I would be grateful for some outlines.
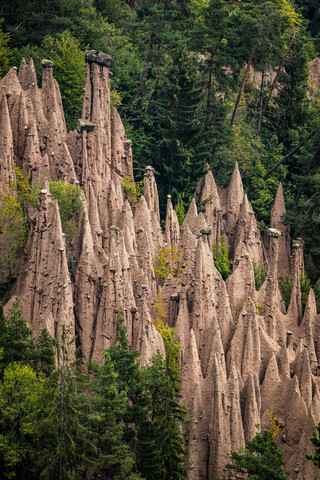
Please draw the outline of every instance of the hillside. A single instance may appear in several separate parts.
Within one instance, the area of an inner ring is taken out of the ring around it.
[[[43,61],[43,87],[38,89],[33,63],[22,62],[19,72],[13,67],[1,82],[1,185],[14,180],[16,164],[33,183],[42,182],[37,206],[29,212],[31,228],[16,282],[6,307],[7,312],[15,295],[19,297],[22,311],[37,336],[45,326],[53,337],[60,337],[62,324],[68,326],[71,337],[76,333],[82,353],[88,358],[102,362],[103,349],[114,343],[117,335],[117,313],[123,308],[130,346],[140,349],[143,364],[158,350],[164,352],[162,340],[151,319],[160,281],[155,272],[159,248],[181,253],[178,259],[180,268],[163,278],[162,299],[166,313],[165,321],[174,328],[181,347],[181,370],[183,401],[194,421],[189,426],[187,438],[193,468],[187,477],[191,479],[214,479],[223,475],[230,451],[243,447],[245,439],[254,437],[257,425],[268,426],[270,412],[275,412],[283,430],[276,440],[284,452],[287,478],[297,479],[318,478],[315,468],[304,456],[312,451],[310,437],[320,419],[318,370],[319,346],[319,323],[313,291],[309,291],[307,304],[302,312],[300,283],[303,266],[302,242],[295,240],[290,247],[289,229],[280,222],[285,209],[281,184],[271,214],[268,249],[264,249],[253,210],[244,191],[237,164],[227,189],[217,188],[213,175],[207,166],[181,227],[168,196],[165,233],[161,233],[157,187],[152,168],[148,167],[144,176],[143,194],[134,208],[123,196],[123,178],[132,177],[131,141],[126,138],[118,112],[110,109],[109,69],[112,63],[110,56],[89,50],[86,54],[86,77],[82,118],[75,132],[67,133],[58,85],[53,76],[53,62]],[[62,230],[58,204],[53,200],[46,177],[77,185],[85,194],[84,208],[79,217],[79,235],[68,241]],[[223,235],[229,245],[233,264],[232,274],[224,281],[213,262],[212,247],[220,243]],[[278,280],[279,275],[292,277],[291,299],[287,310],[280,295]],[[259,291],[255,287],[254,265],[267,265],[267,275]],[[74,271],[70,274],[70,257],[75,258]]]

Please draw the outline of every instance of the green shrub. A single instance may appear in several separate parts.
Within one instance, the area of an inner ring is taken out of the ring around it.
[[[183,270],[183,266],[181,264],[181,257],[183,252],[178,252],[177,247],[167,248],[163,248],[159,247],[159,254],[156,258],[154,265],[154,270],[159,284],[163,285],[168,275],[170,274],[174,277],[180,276]]]
[[[4,281],[7,276],[16,276],[19,266],[22,254],[27,241],[30,228],[30,223],[28,217],[30,208],[35,206],[38,197],[39,185],[30,185],[30,174],[26,177],[24,177],[20,168],[14,168],[15,172],[15,181],[6,181],[0,194],[0,279]]]
[[[257,302],[255,302],[256,314],[259,315],[263,315],[264,309],[263,310],[263,305],[261,303]]]
[[[212,250],[213,254],[213,258],[215,266],[222,276],[225,281],[232,272],[232,261],[228,259],[229,245],[226,244],[226,239],[225,235],[221,235],[221,245],[213,245]]]
[[[231,311],[233,320],[236,323],[238,320],[241,312],[245,303],[245,298],[244,298],[240,300],[239,300],[237,304],[233,307]]]
[[[183,200],[183,194],[181,193],[179,193],[177,203],[174,208],[176,213],[179,224],[180,225],[182,225],[183,222],[185,217],[185,210]]]
[[[70,275],[71,278],[74,279],[76,273],[78,260],[77,259],[75,256],[71,256],[68,260],[68,268]]]
[[[66,236],[66,240],[71,240],[78,235],[77,220],[83,209],[84,196],[82,191],[78,187],[59,180],[60,181],[50,181],[49,184],[50,191],[53,196],[58,202],[60,212],[60,216],[62,225],[62,229]]]
[[[282,276],[278,278],[278,283],[280,292],[283,300],[287,309],[290,303],[292,286],[292,280],[290,276]]]
[[[124,199],[127,199],[132,208],[136,208],[140,201],[141,196],[143,192],[144,184],[144,180],[135,183],[133,179],[132,178],[128,176],[124,176],[123,181],[123,186],[122,184]]]
[[[257,291],[259,291],[263,284],[265,280],[267,275],[267,271],[265,266],[263,263],[259,262],[254,262],[253,260],[253,266],[255,282],[255,287]]]

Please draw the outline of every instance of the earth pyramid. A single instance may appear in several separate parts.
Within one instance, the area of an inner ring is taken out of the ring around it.
[[[260,429],[267,425],[272,411],[283,429],[276,440],[284,453],[287,477],[293,480],[318,479],[316,468],[304,457],[313,450],[309,439],[320,420],[320,321],[317,315],[314,293],[311,289],[304,313],[301,306],[300,275],[303,270],[302,242],[290,242],[290,232],[281,219],[286,210],[280,184],[271,215],[268,248],[264,248],[253,209],[244,191],[237,163],[227,189],[219,189],[207,165],[181,227],[168,196],[164,235],[161,231],[157,187],[152,167],[146,168],[143,196],[133,209],[123,195],[123,178],[133,178],[131,142],[127,138],[118,112],[110,106],[110,79],[111,57],[101,52],[87,51],[86,56],[86,75],[82,116],[75,131],[67,133],[59,87],[53,76],[54,64],[43,59],[42,89],[38,88],[34,65],[23,60],[18,71],[13,67],[0,83],[0,190],[16,178],[14,167],[19,166],[32,182],[41,184],[37,207],[30,213],[31,229],[16,283],[6,306],[8,311],[15,296],[19,296],[22,311],[36,335],[45,327],[57,338],[64,323],[76,337],[87,359],[102,361],[104,348],[115,342],[119,309],[123,308],[131,348],[140,349],[143,364],[158,350],[164,351],[162,340],[152,322],[158,286],[154,268],[159,247],[179,252],[180,272],[176,277],[169,275],[161,288],[169,325],[174,326],[181,346],[181,360],[183,401],[193,419],[187,435],[189,455],[194,467],[189,474],[189,480],[212,480],[224,476],[230,450],[237,450]],[[70,244],[63,233],[58,205],[50,193],[48,177],[80,186],[84,196],[84,208],[79,219],[79,234]],[[212,246],[221,243],[222,234],[230,247],[233,261],[233,272],[225,282],[213,263]],[[278,276],[292,275],[291,303],[286,310],[279,291]],[[259,291],[255,288],[254,265],[267,265],[267,276]],[[68,265],[72,257],[75,270],[71,276]]]

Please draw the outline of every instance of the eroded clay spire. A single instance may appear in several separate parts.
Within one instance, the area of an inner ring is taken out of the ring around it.
[[[290,229],[289,225],[284,225],[283,220],[283,216],[285,215],[286,211],[284,198],[282,185],[280,182],[275,199],[274,204],[271,211],[270,226],[280,231],[281,235],[279,245],[279,249],[278,266],[279,276],[290,276]]]
[[[173,208],[170,195],[168,195],[167,200],[167,206],[165,226],[165,240],[169,248],[178,247],[180,238],[180,229],[179,224],[175,210]]]

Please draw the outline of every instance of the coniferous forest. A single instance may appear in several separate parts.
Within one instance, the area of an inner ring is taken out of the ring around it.
[[[181,225],[205,165],[209,164],[219,187],[226,187],[237,161],[245,190],[256,214],[262,235],[266,234],[272,205],[280,181],[283,187],[287,211],[284,222],[290,226],[292,238],[303,238],[306,270],[301,282],[302,302],[306,303],[310,288],[314,289],[318,308],[320,304],[320,287],[317,282],[320,276],[320,88],[309,72],[313,61],[320,56],[320,3],[316,0],[5,0],[0,3],[0,79],[24,58],[28,61],[32,58],[41,84],[41,59],[54,61],[56,78],[59,83],[68,130],[74,130],[81,115],[85,68],[85,51],[92,48],[112,56],[111,102],[121,116],[127,136],[132,140],[134,172],[137,190],[147,165],[153,166],[159,191],[160,215],[163,223],[169,194]],[[118,335],[116,344],[105,350],[103,364],[86,361],[79,350],[71,356],[69,332],[63,332],[60,340],[53,339],[45,329],[36,340],[21,313],[18,298],[7,315],[0,309],[0,479],[35,480],[99,479],[114,480],[185,480],[192,466],[187,460],[188,447],[184,436],[193,421],[183,403],[180,372],[180,348],[172,329],[162,321],[161,300],[155,325],[163,340],[166,355],[157,352],[146,366],[140,364],[138,350],[130,350],[122,310],[118,312]],[[227,470],[248,474],[251,479],[284,479],[283,456],[274,439],[277,435],[276,419],[271,417],[269,430],[255,436],[241,452],[232,452]],[[224,278],[231,274],[227,248],[222,240],[215,259]],[[319,467],[320,446],[318,434],[314,434],[315,454],[308,457]],[[61,201],[62,187],[51,184],[49,190]],[[25,186],[17,168],[17,191],[18,197]],[[64,230],[73,232],[72,213]],[[4,282],[0,287],[3,301],[9,285]],[[77,199],[81,211],[81,197]]]

